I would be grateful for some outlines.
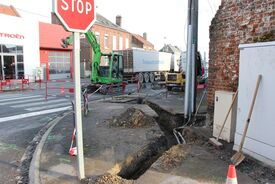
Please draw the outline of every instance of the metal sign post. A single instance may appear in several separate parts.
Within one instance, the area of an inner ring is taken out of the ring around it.
[[[85,178],[84,162],[83,145],[83,141],[82,122],[81,103],[81,90],[80,71],[80,33],[78,32],[74,32],[74,46],[73,53],[74,73],[74,91],[75,89],[74,97],[74,101],[75,101],[74,105],[75,113],[76,133],[77,154],[78,164],[78,171],[79,179],[81,179]]]
[[[76,135],[77,152],[78,166],[78,173],[79,179],[85,178],[84,162],[83,147],[83,141],[82,122],[81,99],[81,93],[80,70],[80,33],[84,33],[89,30],[96,20],[95,4],[94,0],[53,0],[53,10],[63,25],[66,30],[73,32],[74,36],[74,43],[73,41],[74,48],[73,52],[74,74],[74,82],[75,80],[74,89],[74,107],[75,113]]]

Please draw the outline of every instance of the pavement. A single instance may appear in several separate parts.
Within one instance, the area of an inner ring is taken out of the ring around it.
[[[108,173],[117,174],[122,167],[122,163],[154,139],[162,135],[164,135],[157,124],[149,127],[132,129],[130,128],[110,127],[108,123],[112,118],[118,116],[130,107],[137,107],[140,109],[145,109],[149,116],[155,116],[154,112],[147,104],[138,104],[131,100],[126,103],[121,103],[118,101],[112,102],[107,99],[104,101],[94,101],[89,103],[89,113],[87,117],[83,117],[83,130],[85,174],[87,178]],[[68,154],[74,126],[72,113],[69,113],[53,121],[52,125],[44,135],[36,149],[31,165],[31,169],[29,173],[29,179],[30,183],[53,184],[57,184],[81,183],[78,178],[77,173],[77,157],[73,157]],[[164,169],[153,165],[133,183],[144,184],[161,184],[206,183],[225,183],[228,166],[229,164],[217,158],[208,151],[197,145],[191,146],[185,151],[187,156],[172,168]],[[131,97],[141,96],[152,100],[150,101],[161,109],[173,115],[183,116],[183,95],[176,95],[172,93],[165,94],[161,89],[159,92],[155,91],[152,93],[133,95]],[[239,183],[256,183],[244,173],[237,172],[238,179]],[[200,109],[205,112],[205,105]]]

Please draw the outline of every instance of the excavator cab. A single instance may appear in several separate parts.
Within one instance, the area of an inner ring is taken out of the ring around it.
[[[122,81],[123,79],[123,56],[119,54],[115,53],[112,53],[108,54],[102,54],[102,60],[99,67],[98,68],[98,82],[101,83],[105,84],[118,83]]]

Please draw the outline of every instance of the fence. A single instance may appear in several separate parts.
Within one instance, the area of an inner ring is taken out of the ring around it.
[[[69,97],[74,93],[74,89],[71,83],[63,83],[65,82],[61,80],[59,81],[50,82],[48,81],[43,82],[45,85],[45,98],[47,101],[49,96]]]
[[[6,91],[17,90],[21,90],[28,89],[30,86],[29,79],[8,79],[6,80],[0,80],[0,92]]]

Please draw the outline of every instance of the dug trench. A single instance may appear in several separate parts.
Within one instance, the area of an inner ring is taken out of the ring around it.
[[[188,127],[184,128],[182,133],[187,144],[178,144],[173,133],[173,129],[184,124],[182,115],[175,115],[164,110],[154,103],[140,99],[131,102],[131,104],[147,104],[159,115],[153,120],[147,117],[142,112],[130,108],[117,117],[113,117],[108,124],[116,128],[123,127],[126,132],[132,129],[135,133],[141,127],[151,126],[151,120],[158,124],[158,128],[155,133],[159,136],[152,135],[153,139],[129,154],[114,165],[112,170],[104,174],[95,175],[83,181],[84,183],[103,184],[115,183],[119,184],[144,183],[160,183],[160,181],[150,182],[153,180],[144,180],[149,175],[154,174],[154,171],[170,175],[183,176],[188,176],[189,178],[216,184],[220,183],[224,183],[230,158],[234,154],[232,150],[232,144],[227,144],[223,142],[226,147],[222,150],[218,150],[208,143],[208,139],[211,135],[211,127],[206,128],[202,127],[206,122],[202,118],[195,120],[195,127]],[[248,157],[238,168],[238,179],[243,183],[259,183],[274,182],[275,174],[274,170],[263,165]]]
[[[157,165],[159,164],[155,162],[160,158],[166,155],[168,150],[177,144],[176,140],[173,133],[173,129],[182,125],[183,125],[183,119],[182,115],[174,115],[160,108],[156,105],[148,101],[144,101],[141,99],[137,99],[137,104],[146,104],[154,110],[159,116],[154,120],[158,125],[162,131],[161,136],[155,138],[150,142],[146,145],[142,147],[136,152],[132,154],[119,164],[119,171],[115,172],[116,176],[108,174],[103,175],[90,178],[88,183],[106,183],[110,182],[125,183],[130,182],[136,180],[146,172],[153,164]],[[144,122],[148,125],[152,120],[148,117],[144,116],[141,111],[134,110],[134,108],[130,108],[124,113],[119,117],[114,118],[108,123],[112,126],[118,126],[135,128],[140,126],[144,126]],[[184,131],[186,141],[191,142],[198,138],[189,128]],[[174,152],[176,151],[181,152],[177,147],[174,147]],[[188,147],[181,147],[181,149],[188,149]],[[169,163],[168,166],[162,166],[168,168]],[[133,118],[129,118],[130,115]]]

